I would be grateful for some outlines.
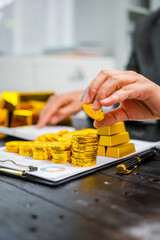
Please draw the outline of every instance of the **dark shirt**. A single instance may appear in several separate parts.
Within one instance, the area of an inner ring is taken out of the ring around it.
[[[129,62],[127,66],[127,70],[132,70],[138,72],[159,85],[160,85],[160,8],[159,10],[144,18],[140,19],[135,29],[135,31],[133,37],[133,48],[131,56]]]

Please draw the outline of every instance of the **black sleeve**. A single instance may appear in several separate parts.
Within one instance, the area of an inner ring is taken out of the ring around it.
[[[137,58],[136,43],[136,38],[137,28],[136,26],[134,33],[133,32],[132,43],[132,49],[128,64],[127,63],[126,70],[130,70],[135,71],[138,73],[139,73],[139,68]]]

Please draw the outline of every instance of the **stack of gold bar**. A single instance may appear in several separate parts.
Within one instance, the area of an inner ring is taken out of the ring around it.
[[[33,156],[33,143],[35,142],[27,141],[26,142],[22,142],[19,146],[19,155],[31,157]]]
[[[5,121],[8,125],[4,127],[13,127],[27,125],[36,124],[39,117],[39,115],[41,111],[44,107],[48,98],[55,93],[51,92],[22,92],[2,92],[1,96],[0,105],[0,112],[8,111],[6,115],[5,113]],[[0,114],[0,124],[1,126],[1,121],[4,121],[4,115]]]
[[[32,146],[33,152],[33,153],[32,157],[37,160],[49,160],[48,155],[48,147],[47,143],[41,142],[34,142]]]
[[[111,157],[116,158],[120,158],[132,153],[136,151],[135,150],[134,144],[129,142],[130,139],[129,134],[126,130],[125,127],[124,122],[120,122],[111,126],[107,126],[99,129],[98,128],[97,133],[99,136],[99,142],[98,151],[98,155],[103,156]]]
[[[44,134],[39,137],[36,139],[35,138],[35,142],[51,142],[60,141],[61,140],[61,136],[57,134],[53,133],[46,133],[48,134]]]
[[[71,165],[79,167],[88,167],[92,166],[96,164],[97,155],[98,143],[98,138],[96,134],[92,135],[86,134],[86,135],[81,134],[79,135],[73,135],[72,140],[71,160]]]
[[[49,160],[50,160],[55,163],[62,163],[60,164],[70,163],[70,159],[71,155],[70,146],[67,144],[58,142],[54,142],[52,143],[48,143],[48,156]]]
[[[6,152],[20,153],[19,152],[19,148],[22,143],[25,143],[25,141],[10,141],[5,143],[6,148]]]
[[[0,109],[0,126],[4,127],[8,127],[8,125],[9,113],[7,109]],[[5,137],[5,134],[0,133],[0,139]]]
[[[32,112],[28,110],[14,110],[12,114],[12,118],[11,120],[10,127],[14,127],[27,125],[31,125],[32,123]]]
[[[97,151],[98,147],[98,138],[96,129],[89,129],[77,130],[72,132],[68,132],[64,129],[56,134],[52,133],[44,134],[32,142],[26,141],[14,141],[6,143],[6,151],[11,152],[18,153],[23,156],[31,157],[37,160],[49,160],[55,163],[59,163],[63,164],[70,163],[74,166],[81,167],[87,167],[92,166],[96,164]],[[71,154],[71,149],[72,151],[72,157]]]

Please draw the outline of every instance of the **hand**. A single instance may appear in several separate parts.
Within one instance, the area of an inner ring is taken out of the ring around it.
[[[38,128],[42,128],[44,126],[48,123],[52,125],[54,125],[61,121],[68,116],[75,114],[81,110],[82,108],[82,104],[79,100],[79,97],[82,92],[80,91],[76,91],[74,92],[66,93],[62,94],[54,95],[49,98],[46,105],[40,114],[40,117],[38,122],[37,125]]]
[[[93,110],[99,110],[103,106],[108,107],[113,105],[116,103],[120,103],[119,107],[105,114],[105,118],[101,122],[95,121],[94,126],[98,128],[109,125],[111,125],[117,122],[128,120],[143,120],[160,119],[160,87],[148,79],[141,75],[135,72],[131,71],[112,71],[102,70],[93,80],[83,94],[82,92],[81,99],[86,104],[93,103]]]

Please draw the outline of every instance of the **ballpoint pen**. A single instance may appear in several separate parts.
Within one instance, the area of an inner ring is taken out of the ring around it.
[[[126,161],[120,164],[116,167],[118,173],[123,174],[128,174],[130,173],[135,169],[142,163],[143,163],[145,159],[146,159],[154,154],[155,154],[156,150],[154,149],[151,149],[147,150],[143,152],[136,155],[137,156],[132,157]]]

